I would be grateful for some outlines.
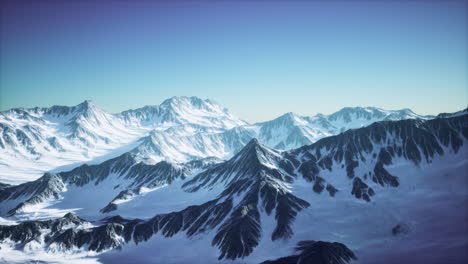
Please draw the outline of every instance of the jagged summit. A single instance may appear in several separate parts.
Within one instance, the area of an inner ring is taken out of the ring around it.
[[[297,114],[292,112],[288,112],[288,113],[282,115],[270,121],[264,122],[262,123],[264,124],[273,123],[287,125],[302,125],[306,122],[303,117]]]
[[[280,152],[276,150],[270,148],[261,143],[257,138],[252,138],[249,142],[240,152],[233,157],[233,159],[238,160],[255,160],[263,164],[271,164],[270,158],[280,156]]]
[[[208,188],[218,183],[222,183],[230,187],[234,190],[239,191],[244,187],[254,185],[264,181],[273,182],[279,180],[274,184],[282,182],[285,183],[292,181],[291,175],[293,168],[288,160],[283,157],[281,152],[267,147],[259,142],[255,137],[238,153],[226,162],[215,165],[211,168],[197,175],[191,180],[187,182],[183,185],[185,189],[192,192],[204,188]],[[281,184],[281,188],[287,188]]]
[[[85,111],[88,111],[92,109],[99,109],[97,105],[96,105],[90,100],[86,100],[78,104],[70,106],[60,105],[55,105],[48,107],[43,107],[23,108],[25,107],[14,108],[0,112],[0,114],[4,115],[11,114],[21,114],[25,115],[27,114],[32,116],[39,117],[42,115],[54,115],[59,117],[77,113]]]
[[[345,107],[327,117],[329,121],[335,121],[341,118],[342,119],[346,122],[351,122],[352,118],[363,118],[367,119],[376,118],[381,118],[385,115],[383,110],[373,107]]]
[[[129,122],[142,125],[173,125],[194,124],[207,127],[212,127],[216,128],[227,129],[246,124],[246,122],[241,120],[229,113],[227,109],[216,103],[210,100],[196,97],[177,96],[165,100],[160,105],[148,106],[132,110],[128,110],[117,114],[126,121]]]
[[[218,104],[211,100],[207,99],[202,99],[198,97],[192,96],[175,96],[170,98],[163,101],[160,105],[162,107],[168,107],[170,106],[175,107],[179,107],[185,105],[191,105],[191,106],[199,109],[203,109],[218,108],[227,111],[227,109]]]
[[[86,100],[73,107],[76,111],[77,112],[83,114],[89,113],[94,111],[98,111],[105,112],[105,111],[101,109],[94,103],[90,100]]]
[[[288,118],[292,119],[300,117],[299,115],[293,112],[288,112],[278,117],[277,119],[283,119]]]
[[[340,110],[328,116],[328,120],[332,122],[335,121],[340,121],[347,123],[357,120],[361,119],[378,121],[383,120],[392,120],[411,119],[415,118],[424,119],[429,119],[434,117],[432,116],[423,116],[415,114],[411,109],[406,108],[399,110],[385,110],[380,108],[374,107],[345,107]]]
[[[270,121],[254,124],[255,131],[259,131],[256,136],[262,142],[273,148],[287,150],[310,144],[322,138],[341,133],[349,129],[363,127],[379,121],[388,120],[417,119],[423,119],[425,120],[433,118],[432,116],[424,116],[418,115],[409,109],[395,110],[385,110],[375,107],[345,107],[340,110],[330,115],[318,114],[314,116],[303,116],[290,112],[282,115]]]
[[[258,132],[256,136],[260,141],[273,148],[278,149],[285,149],[285,150],[312,143],[314,138],[318,136],[324,136],[324,134],[316,128],[312,126],[309,119],[298,115],[294,113],[290,112],[275,119],[261,123],[257,123],[256,125]]]
[[[87,107],[94,106],[95,106],[95,105],[92,100],[88,99],[86,100],[85,100],[79,104],[77,105],[80,106]]]
[[[269,159],[273,157],[278,157],[280,154],[280,152],[268,147],[260,142],[257,138],[252,138],[243,149],[236,154],[231,160],[240,162],[240,160],[254,160],[258,161],[263,164],[269,163]]]

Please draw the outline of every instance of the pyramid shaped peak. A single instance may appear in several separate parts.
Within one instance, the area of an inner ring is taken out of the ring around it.
[[[297,114],[293,112],[288,112],[278,117],[277,119],[289,119],[293,120],[297,118],[299,118],[301,117]]]
[[[235,156],[240,157],[244,157],[248,159],[258,160],[259,161],[263,163],[265,161],[269,159],[273,156],[277,156],[279,153],[278,151],[270,148],[262,144],[258,139],[254,138],[249,141],[249,143]]]
[[[69,212],[63,216],[63,218],[72,219],[70,220],[78,219],[77,215],[71,212]]]
[[[241,152],[244,150],[255,149],[270,149],[264,145],[256,138],[252,138],[245,146]]]
[[[95,104],[91,101],[93,100],[88,100],[90,99],[86,100],[85,100],[78,105],[81,106],[87,107],[91,106],[95,106]]]
[[[246,146],[251,145],[261,145],[261,144],[257,138],[252,138]]]
[[[82,111],[84,112],[92,110],[95,110],[100,109],[90,100],[86,100],[76,106],[76,108],[78,111]]]

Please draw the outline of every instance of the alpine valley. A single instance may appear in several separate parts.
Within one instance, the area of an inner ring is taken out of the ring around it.
[[[372,107],[347,107],[329,115],[303,116],[287,113],[271,121],[251,124],[236,117],[216,102],[195,97],[173,97],[157,105],[133,109],[114,114],[108,113],[88,100],[78,105],[11,109],[0,113],[0,263],[233,263],[316,264],[373,263],[466,263],[468,257],[468,110],[431,116],[417,115],[409,109],[388,110]]]

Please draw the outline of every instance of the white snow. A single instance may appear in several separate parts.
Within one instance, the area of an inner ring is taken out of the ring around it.
[[[168,135],[163,138],[162,147],[165,155],[164,159],[175,161],[212,156],[224,156],[228,154],[224,151],[219,151],[213,146],[210,151],[197,150],[192,147],[192,152],[179,149],[170,149],[180,141],[178,137],[190,135],[199,131],[204,131],[208,133],[217,133],[246,123],[233,116],[224,108],[209,100],[203,100],[193,97],[175,97],[165,101],[159,106],[153,106],[159,112],[148,120],[137,118],[130,113],[109,114],[88,101],[73,107],[64,107],[70,110],[65,114],[50,113],[44,108],[20,109],[20,114],[15,111],[11,110],[0,113],[0,125],[4,124],[10,129],[3,133],[12,141],[8,143],[5,138],[0,140],[6,147],[0,149],[0,182],[12,184],[17,184],[37,179],[46,171],[62,171],[71,169],[85,163],[96,163],[119,155],[136,147],[141,143],[140,139],[146,137],[152,130]],[[24,132],[32,142],[25,144],[19,141],[16,134],[18,130]],[[50,142],[53,138],[57,143],[57,147],[52,146]],[[151,158],[152,152],[148,152],[148,157]],[[177,157],[185,154],[184,158]]]
[[[394,158],[394,164],[386,167],[390,173],[399,177],[400,187],[382,187],[369,179],[364,181],[376,191],[370,203],[357,199],[350,194],[352,181],[348,179],[345,170],[336,165],[332,171],[322,171],[321,177],[340,190],[331,198],[325,190],[322,194],[313,193],[311,184],[299,177],[288,188],[298,197],[309,202],[311,206],[298,213],[292,227],[295,233],[290,240],[271,241],[271,233],[275,226],[274,213],[268,217],[261,208],[262,235],[260,245],[254,249],[252,254],[239,262],[249,264],[291,255],[297,242],[303,240],[312,240],[335,241],[343,243],[353,250],[359,258],[359,263],[372,263],[384,259],[386,263],[421,263],[435,256],[451,256],[455,259],[460,259],[459,255],[468,244],[467,235],[468,212],[464,209],[468,200],[468,162],[465,158],[468,154],[466,143],[457,155],[445,148],[445,155],[435,157],[431,163],[422,162],[418,167],[409,161],[398,158]],[[94,261],[105,263],[130,263],[136,259],[141,263],[183,263],[189,260],[193,263],[233,263],[229,261],[217,261],[218,249],[210,245],[217,229],[214,229],[188,239],[182,231],[169,239],[156,234],[148,241],[136,245],[132,242],[125,245],[122,251],[114,250],[97,255],[90,253]],[[217,196],[224,189],[221,183],[211,190],[203,189],[195,193],[184,193],[180,187],[183,181],[177,181],[172,184],[155,190],[143,189],[145,194],[125,203],[120,204],[117,213],[125,217],[146,219],[160,213],[166,213],[183,209],[189,205],[200,204]],[[90,217],[106,203],[98,199],[94,194],[82,189],[77,189],[62,206],[75,208],[86,205],[86,209],[74,211],[80,215]],[[28,253],[15,250],[1,244],[4,261],[33,258],[46,261],[56,254],[38,252],[32,256]],[[410,227],[409,233],[393,236],[391,230],[398,224],[404,224]],[[366,159],[369,163],[360,165],[355,171],[359,177],[370,168],[371,152]],[[86,253],[67,256],[70,257],[83,257],[89,260]],[[97,185],[96,193],[106,192]],[[110,181],[102,186],[113,186]],[[100,206],[88,204],[92,201]],[[86,199],[79,201],[79,197]],[[183,248],[183,255],[179,252]]]
[[[50,114],[44,109],[25,109],[26,115],[12,111],[0,112],[0,123],[12,128],[6,132],[13,139],[5,148],[0,148],[0,182],[15,184],[36,179],[47,171],[66,171],[85,163],[95,164],[129,151],[137,155],[138,160],[147,163],[155,163],[161,160],[180,162],[207,157],[230,158],[254,137],[265,145],[285,149],[295,148],[350,129],[366,126],[377,121],[413,118],[426,119],[430,117],[416,115],[409,110],[389,111],[376,108],[359,108],[349,111],[349,121],[345,109],[334,114],[305,117],[290,113],[271,121],[251,125],[231,115],[226,109],[211,101],[190,97],[174,97],[157,106],[149,106],[116,114],[109,114],[88,102],[71,108],[69,114]],[[369,180],[363,180],[377,192],[370,203],[357,199],[351,195],[352,182],[341,167],[335,165],[332,171],[322,171],[321,176],[340,191],[333,197],[329,197],[326,191],[319,195],[313,192],[311,184],[300,178],[290,185],[277,181],[280,187],[309,202],[311,206],[299,213],[293,226],[294,236],[286,241],[271,241],[271,234],[275,225],[274,214],[268,216],[261,210],[262,236],[260,245],[241,263],[256,263],[289,255],[297,242],[303,240],[318,240],[342,242],[357,253],[360,263],[374,263],[377,258],[391,258],[396,263],[428,261],[422,252],[432,252],[440,255],[459,254],[461,248],[467,248],[468,214],[466,207],[468,200],[468,163],[466,159],[468,153],[466,142],[458,155],[445,150],[446,155],[417,166],[407,161],[395,159],[393,165],[386,167],[393,174],[399,176],[401,185],[397,188],[380,186]],[[185,192],[181,186],[186,180],[177,179],[171,185],[164,184],[150,188],[143,186],[139,193],[127,199],[113,200],[120,192],[131,188],[133,182],[124,175],[113,174],[98,184],[92,182],[83,186],[66,186],[59,199],[26,206],[13,217],[0,217],[0,225],[11,225],[26,220],[41,220],[61,217],[68,212],[73,212],[90,221],[98,221],[104,217],[118,214],[125,218],[149,219],[155,215],[176,211],[214,199],[225,189],[223,183],[192,193]],[[170,239],[157,235],[137,246],[132,243],[124,246],[123,251],[113,251],[102,254],[75,249],[67,255],[58,247],[43,251],[44,241],[30,241],[24,251],[16,250],[10,240],[0,244],[0,263],[18,263],[41,261],[53,263],[132,263],[137,257],[140,263],[184,263],[233,263],[229,261],[217,261],[218,250],[210,244],[216,229],[188,239],[182,231]],[[355,171],[359,177],[369,171],[372,158],[371,152]],[[393,236],[390,229],[400,223],[410,226],[410,233]],[[22,142],[10,131],[21,130],[32,140],[31,144]],[[272,158],[259,155],[260,163],[272,168],[278,167]],[[118,206],[116,211],[105,214],[99,212],[111,201]],[[2,209],[8,208],[27,196],[1,204]],[[275,158],[280,152],[267,150]],[[54,148],[49,140],[53,138],[57,144]],[[432,233],[432,239],[427,240],[427,233]],[[181,255],[180,248],[185,248]],[[369,119],[365,113],[372,115]]]

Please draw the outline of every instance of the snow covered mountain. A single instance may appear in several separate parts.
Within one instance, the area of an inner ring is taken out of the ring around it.
[[[357,107],[343,109],[336,113],[329,116],[319,115],[312,117],[302,117],[293,113],[288,113],[271,121],[249,125],[240,125],[230,129],[224,129],[230,126],[223,126],[215,125],[209,126],[186,123],[163,129],[155,129],[146,137],[141,139],[141,144],[131,152],[137,155],[139,160],[150,164],[164,160],[171,162],[185,162],[199,158],[216,157],[222,159],[230,158],[246,145],[251,139],[256,138],[265,145],[275,149],[288,150],[312,143],[324,137],[338,134],[351,128],[357,128],[365,126],[377,121],[390,120],[417,119],[429,119],[433,116],[419,116],[409,110],[391,111],[368,107],[364,108]]]
[[[85,101],[79,105],[71,107],[63,106],[55,106],[48,108],[14,109],[0,113],[0,172],[2,176],[1,180],[12,183],[16,183],[37,178],[38,174],[55,168],[59,166],[70,164],[80,161],[85,161],[108,153],[139,138],[142,132],[135,129],[129,129],[116,117],[105,112],[89,101]]]
[[[247,123],[230,114],[228,110],[213,101],[208,99],[204,100],[197,97],[184,97],[173,97],[166,100],[158,106],[147,106],[138,109],[125,111],[116,115],[126,122],[134,125],[147,127],[148,126],[156,128],[188,124],[195,124],[201,127],[224,129],[228,129],[245,124]]]
[[[69,212],[73,212],[77,208],[82,208],[80,215],[89,219],[101,218],[102,214],[114,211],[121,207],[125,208],[124,203],[143,196],[171,184],[178,179],[183,179],[196,172],[220,161],[213,158],[193,161],[183,164],[173,164],[163,161],[153,165],[149,165],[137,162],[131,153],[126,153],[120,156],[96,165],[82,165],[68,172],[54,173],[46,173],[37,180],[18,185],[3,187],[0,197],[1,216],[14,216],[18,219],[29,219],[31,213],[36,214],[41,211],[45,212],[38,218],[51,218],[61,214],[62,210],[42,210],[46,208],[53,208],[56,204],[61,208],[67,208]],[[133,212],[127,216],[135,215]],[[149,212],[141,212],[144,214]]]
[[[141,144],[131,151],[142,161],[150,164],[164,160],[172,162],[185,162],[197,159],[211,157],[216,157],[222,159],[231,157],[246,145],[256,135],[253,131],[242,126],[219,132],[207,131],[203,129],[194,129],[192,125],[184,125],[167,129],[163,131],[152,131],[148,136],[141,139]]]
[[[73,168],[85,162],[99,162],[119,155],[138,146],[140,139],[147,136],[151,131],[168,133],[173,138],[178,135],[184,135],[201,132],[210,133],[218,133],[247,123],[229,114],[228,110],[210,100],[204,100],[194,97],[174,97],[166,100],[160,106],[147,106],[140,109],[126,111],[116,114],[108,114],[88,100],[74,107],[60,106],[54,106],[49,108],[13,109],[0,113],[0,181],[11,183],[18,183],[38,178],[43,172],[52,170],[59,171],[69,168]],[[163,153],[170,150],[161,149]],[[209,153],[195,157],[207,156]]]
[[[329,116],[319,114],[313,117],[303,117],[289,113],[271,121],[251,125],[235,117],[226,109],[215,102],[194,97],[173,97],[160,104],[114,114],[107,113],[89,101],[71,107],[63,106],[54,106],[49,108],[13,109],[0,113],[0,181],[15,184],[38,178],[46,171],[58,172],[76,167],[85,162],[95,164],[120,155],[130,150],[136,155],[137,160],[152,164],[162,161],[181,163],[201,158],[214,157],[221,159],[227,159],[233,156],[253,138],[257,138],[269,147],[288,150],[312,143],[323,137],[335,135],[350,128],[356,128],[368,125],[376,121],[415,118],[427,119],[432,117],[415,115],[411,110],[389,111],[368,107],[345,108]]]
[[[108,143],[113,140],[112,136],[116,131],[123,130],[122,126],[116,118],[100,109],[90,101],[86,101],[74,107],[61,106],[54,106],[50,108],[14,109],[0,113],[0,119],[2,123],[2,138],[0,138],[0,145],[3,149],[14,150],[22,154],[38,157],[49,151],[64,152],[73,151],[73,145],[77,144],[82,148],[91,148],[97,144]],[[61,135],[63,138],[56,137]]]
[[[69,258],[94,257],[94,261],[131,263],[136,255],[141,263],[160,262],[169,259],[181,263],[221,263],[225,260],[241,259],[246,263],[284,263],[300,263],[300,259],[323,259],[324,263],[345,263],[358,257],[359,263],[375,263],[378,259],[385,263],[418,263],[429,260],[436,261],[463,262],[467,257],[464,248],[468,245],[466,223],[468,216],[464,207],[468,198],[468,191],[466,187],[468,166],[468,115],[428,120],[416,119],[377,122],[362,128],[350,130],[289,151],[274,150],[254,138],[227,162],[211,159],[175,164],[162,161],[154,164],[140,163],[136,153],[130,152],[97,165],[84,165],[67,172],[47,174],[35,181],[15,186],[5,186],[0,189],[0,216],[10,221],[33,220],[0,227],[1,252],[9,252],[10,260],[32,258],[23,252],[34,252],[36,258],[45,261],[69,254]],[[66,217],[45,221],[39,220],[55,218],[59,215]],[[331,121],[344,120],[342,116]],[[297,253],[292,250],[297,244]],[[179,254],[182,247],[185,254]],[[394,252],[402,253],[395,257]]]
[[[302,117],[293,113],[288,113],[271,121],[249,125],[241,125],[228,129],[222,129],[227,127],[196,125],[192,123],[187,123],[163,129],[155,129],[146,137],[140,140],[141,144],[132,151],[140,161],[151,164],[164,160],[171,162],[185,162],[199,158],[216,157],[222,159],[230,158],[246,145],[251,139],[256,138],[265,145],[275,149],[288,150],[312,143],[322,138],[340,133],[349,129],[363,127],[377,121],[390,120],[417,119],[429,120],[433,116],[419,116],[409,110],[391,111],[368,107],[364,108],[357,107],[343,109],[336,113],[329,116],[319,115],[312,117]]]
[[[330,115],[318,114],[311,117],[305,117],[292,113],[288,113],[270,121],[259,123],[254,125],[257,129],[258,133],[255,135],[260,141],[273,148],[287,150],[297,148],[315,142],[320,139],[329,136],[336,135],[350,129],[354,129],[367,126],[375,122],[391,120],[392,121],[410,119],[421,119],[425,120],[434,118],[434,116],[424,116],[418,115],[408,109],[398,110],[385,110],[373,107],[346,107]]]

